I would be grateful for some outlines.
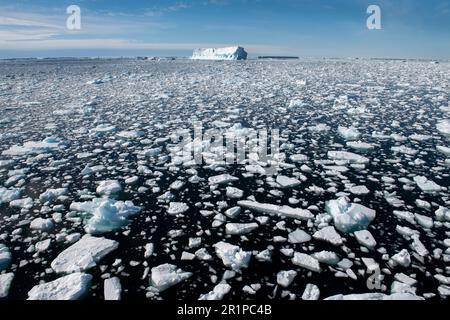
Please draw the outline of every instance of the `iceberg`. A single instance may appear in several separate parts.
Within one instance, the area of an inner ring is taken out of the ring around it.
[[[332,216],[335,225],[338,230],[345,233],[351,233],[353,232],[367,229],[368,225],[375,219],[376,215],[376,211],[359,204],[350,203],[346,197],[342,197],[337,200],[332,200],[327,202],[326,207],[326,211]]]
[[[57,273],[62,273],[83,272],[97,265],[100,260],[108,254],[118,248],[118,242],[104,238],[93,237],[89,235],[85,235],[77,242],[63,251],[55,258],[51,264],[52,269]]]
[[[202,48],[194,50],[191,59],[196,60],[246,60],[248,55],[244,48],[239,46],[232,46],[234,47],[214,48]]]
[[[91,275],[84,273],[73,273],[50,282],[34,286],[28,293],[28,300],[77,300],[85,296],[90,288],[90,284],[93,277]]]
[[[85,222],[85,231],[91,234],[99,234],[111,232],[119,229],[129,224],[130,223],[129,218],[139,213],[141,208],[134,205],[132,201],[119,201],[103,198],[96,198],[91,201],[82,203],[74,202],[70,205],[70,210],[75,211],[82,212],[88,215],[88,216]]]

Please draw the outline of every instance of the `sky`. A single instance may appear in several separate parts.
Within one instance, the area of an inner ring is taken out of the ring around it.
[[[0,58],[44,57],[149,56],[189,56],[194,48],[242,45],[251,56],[266,55],[294,55],[302,57],[360,57],[450,59],[450,0],[201,0],[7,0],[0,0]],[[81,30],[67,30],[66,22],[70,15],[65,12],[69,5],[78,5],[81,10]],[[366,12],[369,5],[378,5],[381,10],[381,30],[368,30],[366,22],[370,15]]]

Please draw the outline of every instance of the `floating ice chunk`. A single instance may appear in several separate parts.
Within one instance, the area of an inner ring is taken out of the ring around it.
[[[52,219],[50,218],[45,219],[41,218],[37,218],[32,221],[31,220],[30,227],[31,229],[43,231],[47,231],[51,230],[54,226]]]
[[[81,203],[73,202],[70,207],[70,210],[82,212],[87,215],[85,222],[85,231],[92,234],[99,234],[114,231],[123,227],[129,224],[129,218],[139,213],[141,209],[140,207],[134,206],[133,202],[129,201],[116,201],[111,199],[101,198],[96,198],[91,201]]]
[[[162,148],[158,147],[159,148],[154,148],[143,150],[141,154],[145,157],[150,158],[156,157],[161,154],[162,150]]]
[[[216,285],[212,291],[206,294],[204,294],[200,295],[199,300],[215,301],[219,301],[223,299],[226,294],[228,294],[231,289],[230,285],[226,283],[219,283],[221,284]]]
[[[227,223],[225,227],[226,231],[227,234],[232,235],[240,235],[247,234],[257,229],[260,226],[256,223]]]
[[[339,263],[339,259],[338,255],[334,252],[328,251],[320,251],[322,252],[318,252],[311,255],[321,263],[324,263],[330,265],[335,265]]]
[[[296,155],[291,155],[290,158],[292,162],[304,162],[308,160],[308,157],[306,155],[300,154],[294,154]]]
[[[341,294],[329,297],[324,300],[424,300],[423,298],[418,296],[407,293],[387,295],[382,293],[364,293],[362,294],[355,294],[343,295]]]
[[[114,195],[119,193],[123,190],[120,184],[117,180],[107,180],[105,181],[101,181],[98,186],[96,190],[96,191],[99,195],[106,196]]]
[[[450,209],[449,209],[445,207],[440,206],[438,210],[435,211],[435,215],[437,220],[440,221],[450,221]]]
[[[122,286],[121,287],[120,279],[116,277],[112,277],[114,278],[105,279],[104,284],[104,299],[107,300],[117,301],[122,299],[121,298]]]
[[[417,176],[413,178],[419,188],[424,192],[427,193],[432,193],[441,191],[442,188],[439,185],[423,176]]]
[[[394,210],[393,213],[395,216],[401,219],[405,220],[410,223],[413,224],[415,224],[415,218],[413,213],[406,211],[400,211]]]
[[[55,189],[48,189],[43,193],[41,194],[39,198],[41,203],[49,202],[53,202],[55,200],[59,197],[63,195],[67,194],[68,191],[67,188],[59,188]]]
[[[29,209],[33,207],[33,199],[29,197],[21,199],[17,199],[10,201],[9,205],[12,207],[15,207],[25,209]]]
[[[361,133],[356,129],[352,127],[348,128],[344,127],[339,127],[338,130],[339,135],[341,135],[344,139],[349,140],[358,140],[361,135]]]
[[[51,264],[52,269],[57,273],[61,273],[82,272],[96,266],[99,261],[108,254],[118,248],[118,244],[116,241],[103,238],[94,237],[89,235],[85,235],[80,240],[63,251],[55,258]]]
[[[118,137],[124,139],[136,139],[143,136],[145,133],[142,131],[138,130],[134,130],[132,131],[122,131],[118,133],[117,134]]]
[[[310,132],[321,133],[327,132],[331,129],[328,125],[324,124],[316,124],[318,125],[308,127],[308,130],[312,131]]]
[[[333,245],[338,246],[343,244],[343,241],[340,235],[338,234],[333,226],[329,226],[324,228],[323,228],[315,233],[314,232],[313,238],[317,240],[320,240],[325,241]]]
[[[15,188],[8,189],[3,187],[0,187],[0,205],[11,202],[11,201],[19,199],[21,194],[21,189]]]
[[[239,46],[231,46],[233,47],[213,48],[207,48],[195,49],[191,58],[191,59],[196,60],[246,60],[248,55],[244,48]]]
[[[367,187],[363,186],[352,186],[349,191],[353,194],[358,195],[364,195],[370,193],[370,191]]]
[[[54,138],[46,138],[41,142],[29,141],[31,142],[26,142],[21,146],[13,146],[9,149],[2,152],[2,155],[18,156],[25,155],[29,155],[45,153],[56,151],[62,148],[62,142]]]
[[[145,247],[144,258],[148,258],[153,254],[154,250],[154,245],[153,243],[149,243],[145,245]]]
[[[231,199],[239,199],[243,197],[244,193],[242,190],[234,187],[227,187],[226,190],[226,196]]]
[[[35,244],[36,251],[38,252],[42,252],[47,251],[51,244],[51,239],[45,239],[47,240],[40,241]]]
[[[405,146],[393,146],[391,149],[393,152],[400,153],[408,155],[414,155],[418,153],[418,150],[413,149]]]
[[[281,176],[277,176],[276,181],[282,188],[293,188],[300,185],[301,183],[298,179],[279,175]]]
[[[209,178],[208,180],[210,185],[221,184],[226,184],[231,182],[238,181],[239,179],[235,177],[228,174],[223,174],[215,176]]]
[[[277,284],[285,288],[289,287],[290,285],[294,280],[297,275],[297,272],[294,270],[291,270],[287,271],[282,271],[278,272],[277,277]]]
[[[328,158],[332,160],[345,161],[349,162],[350,163],[365,164],[369,162],[369,159],[365,157],[349,152],[343,151],[328,151]]]
[[[409,252],[405,249],[404,249],[392,256],[392,260],[397,264],[399,265],[408,268],[411,263],[411,258]]]
[[[106,124],[101,124],[96,127],[92,129],[91,128],[91,133],[92,133],[98,136],[105,135],[109,133],[114,132],[116,129],[116,127],[112,125]]]
[[[314,301],[319,300],[320,296],[320,290],[316,285],[312,284],[307,284],[304,291],[302,295],[302,300],[309,301]]]
[[[14,273],[8,273],[4,274],[0,274],[0,299],[8,297],[8,296],[12,281],[14,278]],[[1,267],[0,269],[1,271]]]
[[[346,145],[349,148],[356,150],[365,151],[369,151],[374,149],[375,147],[373,144],[361,142],[362,141],[357,141],[359,142],[347,142]]]
[[[440,146],[436,146],[436,150],[440,152],[445,155],[445,156],[450,157],[450,148],[448,147]]]
[[[241,208],[239,207],[232,207],[234,208],[227,209],[224,213],[226,217],[233,219],[237,217],[241,212]]]
[[[367,229],[368,225],[375,219],[376,214],[375,210],[370,209],[362,205],[358,204],[350,203],[347,198],[342,197],[337,200],[331,200],[326,203],[326,210],[332,217],[335,225],[338,230],[345,233],[349,233],[361,230]]]
[[[0,245],[0,271],[4,270],[8,268],[11,262],[12,258],[11,254],[9,250],[5,245],[1,244]]]
[[[311,240],[311,236],[307,233],[304,231],[300,229],[298,229],[294,231],[290,233],[289,232],[288,239],[289,243],[296,244],[307,242]]]
[[[185,272],[174,265],[166,263],[158,266],[151,269],[151,285],[156,288],[160,292],[161,292],[183,281],[184,281],[192,276],[192,272]]]
[[[362,231],[358,231],[354,232],[356,239],[360,244],[370,249],[374,249],[377,243],[373,236],[372,235],[368,230],[360,230]]]
[[[445,119],[440,121],[439,121],[436,126],[438,131],[445,136],[450,137],[450,119]]]
[[[419,225],[426,229],[431,229],[433,226],[434,225],[433,220],[432,218],[422,215],[416,213],[414,216],[415,216],[415,219]]]
[[[295,99],[291,100],[288,106],[288,108],[300,108],[307,105],[308,104],[305,104],[302,100],[298,99]]]
[[[251,252],[247,252],[242,250],[239,246],[232,245],[224,242],[219,242],[214,245],[217,256],[221,259],[224,265],[231,268],[236,271],[237,271],[243,268],[247,268],[250,261],[251,256]]]
[[[418,235],[416,234],[415,234],[411,236],[411,238],[413,241],[410,246],[411,246],[412,249],[421,256],[424,257],[428,255],[429,253],[425,246],[423,244],[420,240]]]
[[[185,203],[175,202],[171,202],[169,206],[169,208],[167,212],[170,215],[176,215],[181,214],[189,210],[189,206]]]
[[[315,272],[320,273],[321,271],[320,265],[318,260],[311,256],[303,253],[295,252],[292,261],[293,264]]]
[[[295,219],[306,220],[314,218],[314,215],[308,210],[298,208],[294,208],[287,206],[281,206],[270,204],[261,203],[245,200],[241,200],[243,201],[238,201],[238,205],[245,208],[253,210],[260,213],[278,216],[282,217],[286,217]]]
[[[88,292],[90,288],[92,277],[91,275],[84,273],[75,273],[59,278],[51,282],[46,283],[34,286],[28,293],[28,300],[77,300],[83,298]]]

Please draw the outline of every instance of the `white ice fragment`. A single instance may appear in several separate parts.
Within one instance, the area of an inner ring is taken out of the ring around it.
[[[289,243],[296,244],[307,242],[311,240],[311,236],[307,233],[304,231],[300,229],[298,229],[294,231],[290,233],[289,232],[288,239]]]
[[[311,256],[303,253],[295,252],[292,261],[293,264],[304,268],[312,271],[320,273],[321,271],[320,265],[318,260]]]
[[[354,232],[356,239],[360,244],[370,249],[374,249],[377,243],[373,236],[372,235],[368,230],[360,230],[362,231],[358,231]]]
[[[445,136],[450,137],[450,119],[446,119],[439,121],[436,126],[437,130],[442,134]]]
[[[228,209],[224,212],[225,216],[232,219],[236,218],[241,212],[241,208],[239,207],[233,207],[229,209]]]
[[[240,247],[223,242],[219,242],[214,245],[217,256],[220,258],[225,266],[237,271],[240,269],[248,267],[250,260],[251,256],[251,252],[243,251]]]
[[[349,128],[345,127],[339,127],[338,130],[339,135],[345,139],[348,140],[357,140],[361,135],[361,133],[356,129],[352,127]]]
[[[228,174],[222,174],[220,175],[214,176],[209,178],[208,180],[210,185],[221,184],[225,184],[239,180],[239,179],[235,177]]]
[[[416,213],[414,216],[415,216],[415,219],[419,225],[426,229],[430,229],[433,227],[434,223],[432,218],[422,215]]]
[[[231,199],[239,199],[243,197],[244,193],[242,190],[234,187],[227,187],[226,190],[226,196]]]
[[[42,231],[48,231],[52,229],[54,225],[53,222],[54,221],[50,218],[45,219],[41,218],[37,218],[32,221],[31,220],[30,227],[32,229]]]
[[[428,193],[432,193],[441,191],[442,188],[439,185],[423,176],[417,176],[413,178],[415,179],[414,180],[418,186],[423,192]]]
[[[47,138],[40,142],[31,141],[23,143],[23,146],[13,146],[6,150],[2,152],[2,155],[16,156],[27,155],[39,154],[51,152],[59,150],[62,146],[62,142],[57,139],[53,138]]]
[[[196,60],[246,60],[248,55],[244,48],[239,46],[231,46],[233,47],[211,48],[202,48],[194,50],[191,59]]]
[[[297,272],[294,270],[290,270],[286,271],[282,271],[278,272],[277,277],[277,284],[285,288],[289,287],[289,286],[294,280],[297,275]]]
[[[366,186],[352,186],[349,191],[353,194],[358,195],[365,195],[371,192],[370,191]]]
[[[215,301],[219,301],[223,299],[226,294],[228,294],[231,289],[230,285],[226,283],[219,283],[221,284],[216,285],[212,291],[206,294],[204,294],[200,295],[199,300]]]
[[[283,188],[293,188],[300,185],[301,183],[298,179],[280,175],[278,177],[277,175],[276,182]]]
[[[0,187],[0,205],[11,202],[11,201],[19,199],[21,194],[21,189],[15,188],[8,189],[3,187]]]
[[[185,272],[174,265],[166,263],[158,266],[151,269],[151,285],[156,288],[160,292],[161,292],[183,281],[184,281],[192,276],[192,272]]]
[[[343,244],[343,242],[342,237],[338,234],[333,226],[327,226],[329,227],[325,227],[318,231],[314,233],[313,238],[317,240],[325,241],[333,245],[338,246]]]
[[[43,193],[40,195],[39,199],[41,203],[49,202],[53,202],[55,200],[59,197],[63,195],[67,194],[68,191],[67,188],[59,188],[55,189],[48,189]]]
[[[0,243],[0,271],[4,270],[8,268],[11,262],[12,258],[10,251],[6,246]]]
[[[28,293],[28,300],[77,300],[82,298],[86,295],[90,288],[90,284],[92,279],[91,275],[84,273],[73,273],[50,282],[34,286]]]
[[[375,210],[370,209],[360,204],[350,203],[348,199],[344,197],[342,197],[337,200],[331,200],[326,203],[326,210],[332,217],[335,225],[338,230],[345,233],[350,233],[356,231],[367,229],[368,225],[375,219],[376,214]]]
[[[170,215],[176,215],[181,214],[189,210],[189,206],[185,203],[177,202],[171,202],[169,206],[169,208],[167,212]]]
[[[369,159],[365,157],[358,155],[354,153],[342,151],[328,151],[328,158],[332,160],[343,161],[349,162],[350,163],[365,164],[369,162]]]
[[[325,300],[424,300],[424,298],[414,295],[407,293],[387,295],[382,293],[375,292],[371,293],[355,294],[344,295],[340,294],[326,298]]]
[[[85,231],[92,234],[101,234],[117,230],[129,224],[129,218],[139,213],[141,209],[140,207],[134,206],[133,202],[129,201],[117,201],[105,198],[94,198],[92,201],[79,203],[74,201],[70,206],[70,210],[84,213],[87,216],[85,220]]]
[[[226,231],[227,234],[234,235],[241,235],[249,233],[257,229],[260,226],[256,223],[227,223],[225,227]]]
[[[96,190],[96,191],[99,195],[106,196],[114,195],[121,192],[122,188],[120,184],[117,180],[108,180],[104,181],[101,181],[98,186]]]
[[[122,288],[120,281],[120,279],[116,277],[112,277],[114,278],[105,279],[104,284],[104,299],[107,300],[116,301],[121,300],[121,296]]]
[[[404,249],[392,256],[392,260],[397,264],[406,268],[411,264],[411,260],[409,252],[405,249]]]
[[[319,300],[320,296],[320,290],[316,285],[312,284],[307,284],[304,291],[302,295],[302,300],[308,301],[309,300],[314,301]]]
[[[0,274],[0,299],[5,298],[9,297],[8,296],[12,281],[14,277],[14,273],[7,273],[5,274]],[[0,269],[1,271],[1,267]]]
[[[154,249],[154,244],[152,243],[147,243],[145,246],[144,258],[146,258],[146,259],[150,257],[153,253]]]
[[[116,241],[103,238],[94,237],[89,235],[85,235],[80,240],[63,251],[55,258],[51,264],[52,269],[57,273],[61,273],[82,272],[96,266],[99,261],[108,254],[118,248],[118,244]]]
[[[281,206],[270,204],[254,202],[255,201],[241,200],[243,201],[238,201],[238,205],[245,208],[253,210],[260,213],[289,218],[304,220],[312,219],[314,216],[310,211],[298,208],[294,208],[287,206]]]

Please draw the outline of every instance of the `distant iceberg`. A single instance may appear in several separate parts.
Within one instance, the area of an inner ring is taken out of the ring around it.
[[[195,49],[191,58],[195,60],[246,60],[248,55],[248,54],[243,47],[235,46],[234,47],[216,48],[207,48]]]

